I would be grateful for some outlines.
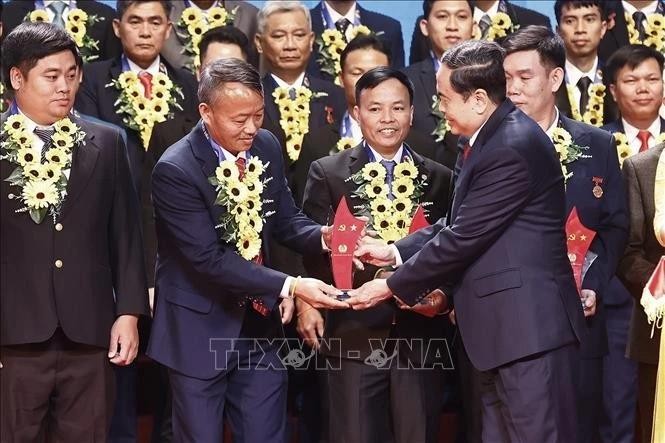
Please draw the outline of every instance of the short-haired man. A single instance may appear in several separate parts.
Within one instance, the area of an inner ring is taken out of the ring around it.
[[[165,40],[171,32],[169,17],[171,2],[167,0],[117,0],[118,19],[113,20],[114,33],[121,39],[123,53],[120,57],[91,63],[84,67],[83,82],[76,98],[76,109],[82,113],[98,118],[125,128],[128,136],[128,153],[135,186],[139,190],[143,162],[154,122],[164,121],[170,112],[195,113],[196,106],[194,95],[196,84],[194,77],[188,71],[171,67],[160,55]],[[173,103],[154,102],[167,93],[180,105],[182,112]],[[160,106],[160,118],[153,112],[144,117],[141,110]],[[177,90],[181,91],[184,97],[180,97]],[[166,75],[166,80],[159,79]]]
[[[585,303],[584,310],[588,334],[582,341],[580,350],[581,364],[577,395],[578,442],[593,442],[598,437],[603,405],[603,358],[608,352],[606,321],[603,300],[614,292],[623,290],[615,275],[616,268],[625,246],[628,233],[628,213],[625,191],[613,137],[604,131],[587,124],[575,121],[561,114],[555,105],[557,89],[563,87],[564,69],[566,64],[564,44],[561,38],[545,27],[528,27],[507,37],[502,44],[506,51],[505,66],[508,97],[523,111],[538,123],[555,145],[566,177],[566,216],[575,208],[584,226],[597,233],[588,250],[596,256],[581,282],[581,296]],[[583,156],[575,159],[574,146],[581,147]]]
[[[584,317],[566,251],[564,181],[558,157],[551,142],[537,124],[514,106],[506,97],[503,51],[495,42],[469,41],[454,47],[444,54],[436,82],[442,109],[454,133],[469,138],[460,162],[453,203],[448,217],[389,246],[364,243],[354,253],[364,261],[381,266],[403,262],[388,280],[374,280],[351,292],[348,302],[354,309],[366,309],[396,298],[409,306],[415,306],[434,288],[445,286],[454,296],[456,317],[463,343],[472,363],[483,374],[482,397],[483,440],[514,441],[576,441],[575,382],[579,341],[585,332]]]
[[[236,441],[284,442],[286,427],[286,373],[277,356],[283,323],[289,322],[293,311],[293,296],[301,298],[316,307],[343,308],[349,305],[334,299],[337,289],[315,279],[290,277],[270,268],[269,239],[273,238],[300,252],[321,251],[330,244],[330,228],[316,224],[299,212],[286,185],[281,150],[275,137],[261,127],[264,106],[260,76],[250,64],[238,59],[212,61],[201,73],[199,92],[201,122],[184,138],[167,150],[157,163],[152,178],[158,245],[156,284],[156,307],[148,353],[155,360],[168,367],[173,397],[173,430],[176,441],[216,442],[223,434],[224,413],[228,416]]]
[[[423,18],[419,24],[420,29],[431,47],[430,55],[427,59],[411,65],[405,71],[414,84],[414,119],[413,130],[430,136],[437,144],[436,154],[431,158],[441,163],[452,169],[456,162],[458,151],[457,143],[459,138],[452,134],[442,115],[438,112],[438,108],[433,108],[436,96],[436,74],[440,66],[440,60],[445,51],[457,44],[471,39],[474,31],[477,27],[473,21],[473,8],[469,1],[423,0]]]
[[[128,366],[138,353],[138,316],[148,314],[146,285],[143,264],[138,201],[131,182],[125,147],[119,131],[78,118],[71,113],[80,79],[81,60],[76,44],[63,29],[47,23],[26,23],[18,26],[5,38],[2,47],[4,77],[15,98],[10,110],[1,117],[2,159],[0,163],[1,192],[0,230],[2,285],[0,292],[1,357],[0,386],[1,427],[3,436],[12,441],[85,441],[106,440],[114,405],[115,379],[111,365]]]
[[[367,311],[327,311],[325,324],[320,313],[305,302],[298,300],[298,310],[301,316],[307,315],[309,324],[301,325],[306,341],[318,348],[318,340],[322,334],[327,345],[321,347],[331,369],[326,374],[328,403],[323,409],[328,412],[329,441],[370,442],[379,441],[412,442],[436,442],[442,395],[442,366],[449,362],[441,360],[434,366],[435,345],[430,346],[430,339],[437,336],[446,318],[435,315],[447,308],[443,304],[427,313],[428,318],[417,312],[399,309],[397,304],[387,303]],[[431,223],[446,215],[450,169],[419,155],[404,142],[411,127],[413,86],[405,74],[389,67],[377,67],[363,74],[356,84],[356,98],[353,112],[362,132],[363,140],[353,148],[315,161],[311,166],[302,210],[314,220],[323,223],[328,215],[336,211],[341,198],[345,196],[349,208],[366,207],[365,211],[351,210],[370,216],[369,223],[384,244],[405,236],[418,205],[429,201],[428,218]],[[430,359],[399,342],[392,348],[388,345],[385,352],[398,355],[386,366],[379,367],[368,362],[368,358],[377,348],[371,345],[389,339],[412,339],[417,342],[416,348],[428,351]],[[361,197],[356,193],[360,188],[356,180],[349,181],[349,177],[363,174],[363,170],[373,167],[381,169],[386,187],[379,195]],[[305,254],[304,261],[308,274],[332,283],[332,273],[328,256],[320,254]],[[400,176],[409,167],[416,185],[424,180],[421,194],[399,194]],[[354,276],[354,288],[375,277],[378,268],[368,267]],[[394,235],[392,228],[398,213],[407,224]],[[387,209],[378,216],[375,208],[383,204]],[[383,221],[391,226],[384,230]]]
[[[607,28],[607,21],[605,8],[600,0],[557,0],[554,6],[558,33],[564,41],[566,58],[564,83],[557,93],[557,106],[560,112],[567,117],[596,126],[612,121],[617,117],[616,107],[603,82],[603,61],[598,58],[598,46]]]

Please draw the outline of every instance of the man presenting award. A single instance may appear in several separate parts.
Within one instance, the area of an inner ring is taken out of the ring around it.
[[[435,287],[452,287],[457,321],[465,348],[473,365],[482,372],[481,398],[484,441],[556,442],[575,441],[576,418],[575,387],[579,341],[584,330],[582,309],[567,255],[564,231],[566,202],[562,172],[554,147],[543,131],[506,98],[506,80],[503,65],[503,50],[493,42],[470,41],[446,51],[436,78],[441,107],[454,133],[468,138],[459,166],[460,170],[448,224],[443,220],[389,246],[365,244],[355,254],[367,262],[378,265],[398,264],[397,272],[386,280],[374,280],[351,292],[348,302],[355,309],[367,309],[394,297],[413,307]]]

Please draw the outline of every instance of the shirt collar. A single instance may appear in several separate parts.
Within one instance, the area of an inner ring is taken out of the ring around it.
[[[193,7],[199,10],[204,11],[208,11],[214,7],[222,6],[221,5],[219,1],[220,0],[216,0],[218,1],[213,2],[211,6],[209,8],[205,9],[200,7],[193,2],[191,1],[187,1],[185,2],[187,7]]]
[[[595,60],[592,67],[589,71],[584,72],[571,63],[568,59],[566,59],[565,66],[565,71],[567,79],[568,84],[573,85],[577,85],[578,81],[585,76],[592,80],[595,83],[597,79],[597,74],[599,62],[599,58],[596,56]]]
[[[550,140],[553,140],[553,132],[556,127],[557,127],[559,120],[559,112],[558,108],[555,107],[555,118],[549,128],[545,131]]]
[[[33,133],[35,129],[39,128],[40,129],[49,129],[53,128],[53,125],[49,125],[45,126],[44,125],[40,125],[33,121],[17,107],[16,108],[19,114],[23,116],[24,117],[25,125],[27,132],[32,133]]]
[[[655,0],[645,7],[640,9],[641,12],[648,16],[648,15],[656,13],[659,1]],[[625,12],[631,15],[638,10],[633,5],[626,1],[621,1]]]
[[[624,128],[624,132],[629,142],[629,143],[637,138],[639,131],[639,129],[629,124],[626,120],[622,118],[622,123]],[[660,127],[660,116],[656,116],[656,118],[653,122],[647,129],[647,130],[654,139],[657,138],[661,131],[665,129]]]
[[[247,157],[246,151],[239,151],[237,155],[232,154],[232,153],[217,143],[210,135],[205,123],[202,123],[204,131],[220,163],[225,160],[232,160],[234,161],[240,158],[246,159]]]
[[[326,1],[322,2],[330,15],[330,17],[334,24],[342,18],[346,18],[351,24],[355,23],[356,9],[356,2],[354,2],[352,6],[349,10],[344,16],[340,14],[331,7],[330,7]]]
[[[70,0],[68,1],[66,0],[62,2],[65,4],[65,8],[73,9],[76,8],[76,1],[74,0]],[[47,8],[57,0],[43,0],[44,9],[45,8]]]
[[[383,160],[390,161],[395,161],[396,163],[400,163],[403,156],[404,148],[404,144],[401,145],[398,149],[393,157],[389,159],[384,157],[373,148],[366,142],[367,147],[369,148],[375,159],[375,161],[379,161]]]
[[[274,74],[271,73],[272,78],[275,80],[279,87],[289,88],[296,87],[300,87],[303,85],[305,74],[305,72],[302,72],[293,84],[289,84]]]
[[[480,21],[485,14],[487,14],[490,18],[497,14],[498,12],[499,4],[499,0],[496,0],[492,6],[487,10],[487,12],[482,11],[479,7],[474,7],[473,18],[476,23],[480,23]]]
[[[489,119],[489,117],[476,131],[470,138],[468,142],[469,146],[473,147],[474,144],[480,132],[485,125]]]
[[[143,69],[136,64],[128,57],[126,57],[129,67],[132,72],[138,73],[142,71],[146,71],[154,76],[156,74],[160,72],[160,64],[161,62],[159,54],[152,63],[147,69]]]

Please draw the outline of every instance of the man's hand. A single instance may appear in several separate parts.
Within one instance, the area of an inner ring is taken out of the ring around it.
[[[393,295],[388,286],[385,279],[376,279],[366,283],[357,289],[349,291],[350,298],[347,301],[353,310],[361,310],[373,307],[386,300],[390,299]]]
[[[425,316],[431,318],[444,312],[447,308],[447,303],[445,294],[440,289],[436,289],[431,292],[417,304],[415,306],[411,307],[405,304],[398,299],[396,301],[401,310],[408,310]]]
[[[297,331],[304,340],[306,344],[315,349],[320,348],[319,338],[323,337],[324,327],[324,321],[323,317],[319,311],[303,301],[297,301],[297,308],[298,312],[297,317]]]
[[[315,308],[336,309],[345,309],[349,308],[348,303],[336,300],[335,296],[342,293],[339,290],[317,279],[309,278],[302,278],[297,281],[294,295],[298,298]]]
[[[596,311],[597,304],[597,300],[595,291],[588,289],[581,289],[581,297],[583,308],[584,316],[589,317],[595,315]]]
[[[279,307],[280,315],[282,324],[286,324],[290,322],[293,316],[295,309],[295,305],[293,299],[287,298],[281,300]]]
[[[112,326],[108,356],[111,362],[119,366],[126,366],[132,363],[138,354],[138,348],[139,340],[137,324],[138,324],[138,317],[134,315],[121,315],[116,320]]]
[[[354,253],[355,257],[366,263],[381,267],[391,266],[395,264],[395,258],[393,248],[389,245],[382,241],[366,236],[359,241],[359,246]]]

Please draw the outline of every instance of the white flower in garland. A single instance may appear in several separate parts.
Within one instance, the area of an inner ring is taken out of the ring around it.
[[[11,185],[21,188],[20,194],[13,197],[19,199],[25,205],[16,212],[28,212],[32,220],[39,225],[49,213],[55,221],[60,211],[65,198],[68,180],[63,171],[71,168],[72,150],[76,147],[84,145],[85,133],[67,117],[53,124],[54,133],[51,137],[52,145],[46,152],[43,161],[39,159],[32,148],[33,135],[27,131],[26,120],[22,114],[16,114],[9,117],[3,124],[0,160],[6,160],[13,163],[16,167],[5,180]]]

